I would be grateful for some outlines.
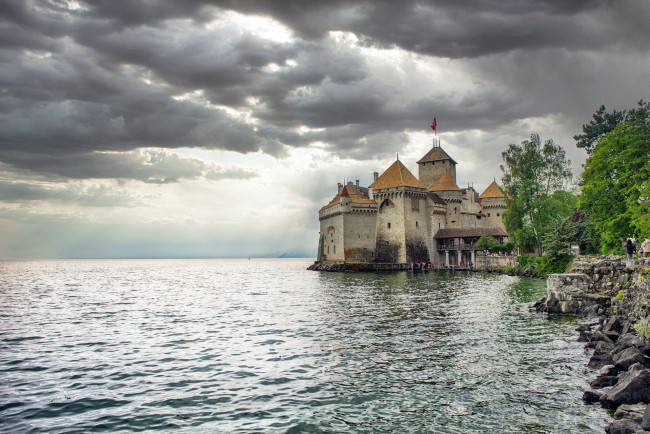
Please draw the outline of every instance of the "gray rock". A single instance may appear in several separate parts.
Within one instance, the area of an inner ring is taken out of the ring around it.
[[[599,369],[604,366],[613,364],[612,356],[608,353],[603,354],[594,354],[590,359],[588,363],[588,367],[594,369]]]
[[[633,434],[640,429],[640,425],[630,420],[624,419],[616,420],[611,423],[604,429],[607,434]]]
[[[582,400],[587,403],[592,403],[597,402],[601,399],[602,395],[602,393],[600,392],[587,390],[583,393]]]
[[[609,342],[605,341],[597,341],[594,347],[594,354],[602,354],[609,353],[613,351],[615,347],[615,345]]]
[[[636,404],[642,402],[650,402],[650,371],[644,369],[622,375],[617,384],[611,389],[604,393],[600,400],[601,404],[608,408],[615,408],[622,404]]]
[[[597,330],[593,332],[592,337],[592,341],[605,341],[610,343],[614,345],[615,344],[613,340],[601,331]]]
[[[618,333],[619,335],[622,330],[622,324],[620,316],[614,315],[606,321],[603,327],[603,332],[607,332],[614,331]]]
[[[641,404],[631,405],[623,404],[617,408],[614,414],[614,419],[628,419],[633,421],[641,425],[647,405],[645,404]]]
[[[650,430],[650,405],[648,405],[645,410],[644,415],[642,419],[641,426],[642,429],[646,430]]]
[[[618,370],[616,369],[614,365],[607,365],[602,367],[599,373],[599,375],[604,376],[614,376],[618,374]]]
[[[644,358],[641,352],[635,347],[628,347],[628,348],[619,353],[617,353],[612,356],[612,360],[616,368],[620,371],[625,371],[632,365],[636,363],[644,364]]]
[[[614,386],[618,381],[618,377],[611,375],[600,375],[593,380],[589,382],[590,386],[595,389],[599,389],[607,387]]]

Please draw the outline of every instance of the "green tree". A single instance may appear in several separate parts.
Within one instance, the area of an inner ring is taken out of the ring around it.
[[[481,236],[477,242],[476,242],[475,246],[477,249],[486,250],[492,249],[495,246],[499,244],[497,240],[493,237],[489,236]]]
[[[504,191],[506,195],[506,210],[504,214],[504,222],[507,231],[518,247],[525,252],[533,247],[542,248],[542,236],[557,217],[566,217],[571,215],[576,196],[566,190],[572,178],[570,167],[571,163],[566,157],[565,150],[550,139],[542,143],[538,134],[531,134],[530,139],[524,141],[519,145],[511,144],[502,154],[504,164],[500,166],[504,174],[502,180]]]
[[[571,242],[577,238],[578,234],[578,226],[568,218],[560,218],[555,219],[553,224],[543,238],[543,243],[547,256],[550,261],[554,261],[558,258],[569,253]]]
[[[608,113],[604,105],[601,106],[592,117],[594,119],[588,124],[583,124],[582,129],[584,134],[576,135],[573,137],[578,148],[584,148],[588,154],[591,154],[598,141],[605,137],[606,134],[614,129],[620,123],[624,120],[627,112],[614,110],[612,113]]]
[[[619,247],[620,239],[636,233],[648,234],[650,227],[649,207],[650,193],[650,111],[647,103],[628,113],[627,120],[618,126],[599,141],[592,154],[587,160],[582,176],[581,193],[579,200],[579,209],[591,217],[602,239],[604,252]]]
[[[583,134],[576,135],[573,137],[578,148],[584,148],[590,156],[600,140],[604,139],[607,133],[614,130],[618,125],[626,121],[631,120],[639,115],[643,116],[643,112],[649,109],[649,103],[642,99],[637,103],[637,107],[633,109],[620,111],[615,110],[609,114],[603,104],[592,117],[594,119],[588,124],[583,124],[582,128]]]

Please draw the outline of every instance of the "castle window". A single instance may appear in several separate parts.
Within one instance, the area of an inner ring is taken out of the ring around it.
[[[499,212],[498,214],[497,212],[497,217],[500,216]]]
[[[490,217],[490,213],[489,212],[487,216]]]
[[[333,253],[336,254],[336,248],[334,244],[333,249]]]
[[[418,227],[418,223],[416,220],[415,224],[416,228]]]
[[[439,228],[441,228],[441,223],[439,223]]]
[[[330,253],[330,249],[328,245],[327,250],[328,255]]]
[[[390,229],[391,227],[391,223],[389,223],[391,222],[387,223],[387,228]]]

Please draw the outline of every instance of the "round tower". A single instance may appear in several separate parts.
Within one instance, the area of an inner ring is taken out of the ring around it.
[[[341,210],[342,213],[348,213],[351,211],[350,200],[350,195],[348,191],[347,186],[344,186],[340,194],[340,198]]]

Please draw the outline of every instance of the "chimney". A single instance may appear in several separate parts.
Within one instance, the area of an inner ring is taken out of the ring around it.
[[[378,172],[375,172],[373,173],[374,181],[377,181],[378,177]]]
[[[359,188],[359,181],[357,178],[356,183],[356,187],[358,191]]]
[[[343,185],[340,183],[337,184],[338,189],[338,193],[336,194],[340,194],[343,188]]]

